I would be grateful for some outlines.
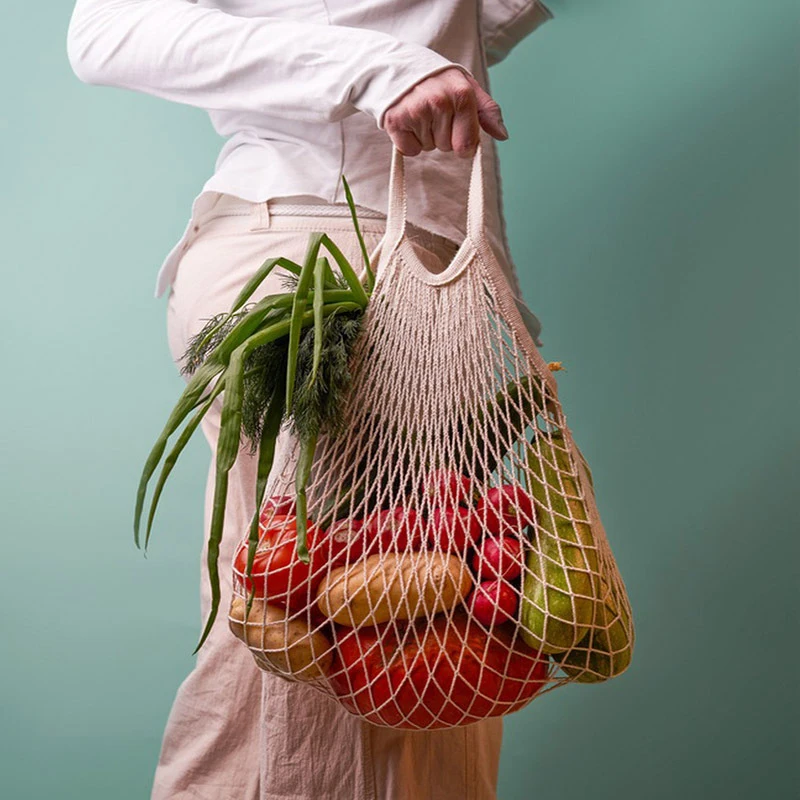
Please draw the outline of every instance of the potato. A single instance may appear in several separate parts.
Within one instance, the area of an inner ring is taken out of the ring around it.
[[[332,645],[324,634],[318,631],[312,632],[303,620],[289,620],[284,609],[268,604],[259,599],[254,599],[246,626],[245,622],[246,598],[234,596],[229,613],[229,625],[232,632],[249,647],[258,666],[268,671],[277,671],[301,680],[313,680],[324,676],[329,669],[333,658]]]
[[[453,555],[425,551],[372,555],[352,565],[335,569],[322,581],[317,591],[317,603],[322,613],[337,623],[348,626],[375,625],[394,619],[408,620],[423,616],[430,616],[453,607],[470,593],[473,581],[465,563]]]

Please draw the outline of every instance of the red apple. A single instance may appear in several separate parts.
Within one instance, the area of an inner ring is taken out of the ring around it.
[[[273,517],[280,515],[287,515],[294,516],[296,505],[295,498],[287,495],[275,496],[269,498],[264,505],[260,514],[260,521],[262,525],[268,524]]]
[[[521,574],[522,566],[522,545],[520,540],[513,536],[506,536],[498,538],[485,537],[476,550],[472,560],[472,565],[478,580],[487,580],[503,578],[509,581],[515,579]]]
[[[435,507],[428,531],[428,538],[431,544],[437,544],[442,551],[447,552],[463,553],[477,542],[482,534],[482,527],[479,519],[474,509],[458,506],[447,508]]]
[[[487,530],[491,533],[497,535],[510,532],[509,528],[518,532],[528,525],[533,524],[533,503],[529,495],[520,487],[514,484],[497,487],[492,487],[478,502],[476,510],[481,521],[485,523]]]
[[[515,619],[518,605],[518,598],[517,593],[511,585],[504,581],[481,582],[473,591],[467,600],[468,607],[476,620],[487,627],[493,625],[511,621]]]
[[[336,521],[325,531],[319,546],[323,549],[324,563],[328,563],[333,567],[351,564],[360,559],[364,551],[364,520],[344,518]]]

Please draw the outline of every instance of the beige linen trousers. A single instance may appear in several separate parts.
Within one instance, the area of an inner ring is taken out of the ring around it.
[[[231,593],[231,566],[234,550],[254,512],[255,460],[243,449],[231,473],[220,562],[222,600],[215,628],[197,656],[196,666],[179,687],[164,734],[151,800],[495,800],[503,720],[495,718],[469,726],[443,731],[407,732],[373,726],[347,713],[335,701],[300,684],[288,682],[258,670],[248,650],[228,631],[226,615]],[[182,253],[168,303],[168,338],[172,356],[178,364],[191,336],[213,315],[228,309],[237,293],[267,257],[280,255],[302,262],[310,230],[326,231],[358,270],[363,262],[351,218],[277,214],[276,202],[250,203],[218,193],[211,208],[193,222],[192,234]],[[408,235],[414,247],[424,248],[447,266],[459,244],[408,225]],[[385,219],[360,220],[368,251],[371,255],[384,233]],[[220,405],[207,414],[202,428],[213,453],[219,431]],[[202,620],[210,607],[204,534],[200,581]],[[273,272],[257,296],[282,290],[281,274]],[[209,522],[213,486],[213,463],[205,496],[206,531]]]

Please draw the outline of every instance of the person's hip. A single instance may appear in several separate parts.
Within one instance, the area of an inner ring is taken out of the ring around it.
[[[195,221],[192,237],[180,254],[170,294],[168,308],[168,333],[171,352],[177,363],[185,351],[190,338],[201,329],[206,320],[229,309],[240,290],[267,259],[281,256],[300,264],[304,260],[309,234],[315,230],[327,233],[359,274],[363,274],[363,255],[349,211],[344,215],[339,207],[281,200],[253,203],[220,193],[209,209]],[[443,270],[457,250],[456,243],[424,229],[409,225],[407,232],[413,247],[427,250],[429,263],[440,261]],[[363,209],[358,219],[368,256],[372,258],[385,233],[386,217]],[[284,291],[287,273],[278,267],[265,281],[254,296],[254,301],[268,294]]]

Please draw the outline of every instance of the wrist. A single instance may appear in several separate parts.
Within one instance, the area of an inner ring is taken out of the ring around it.
[[[364,86],[352,102],[355,107],[373,116],[379,129],[383,130],[383,122],[386,111],[415,86],[423,80],[447,69],[456,68],[468,75],[473,75],[465,66],[453,62],[431,49],[398,41],[391,49],[382,55],[381,60],[372,70],[368,70]]]

